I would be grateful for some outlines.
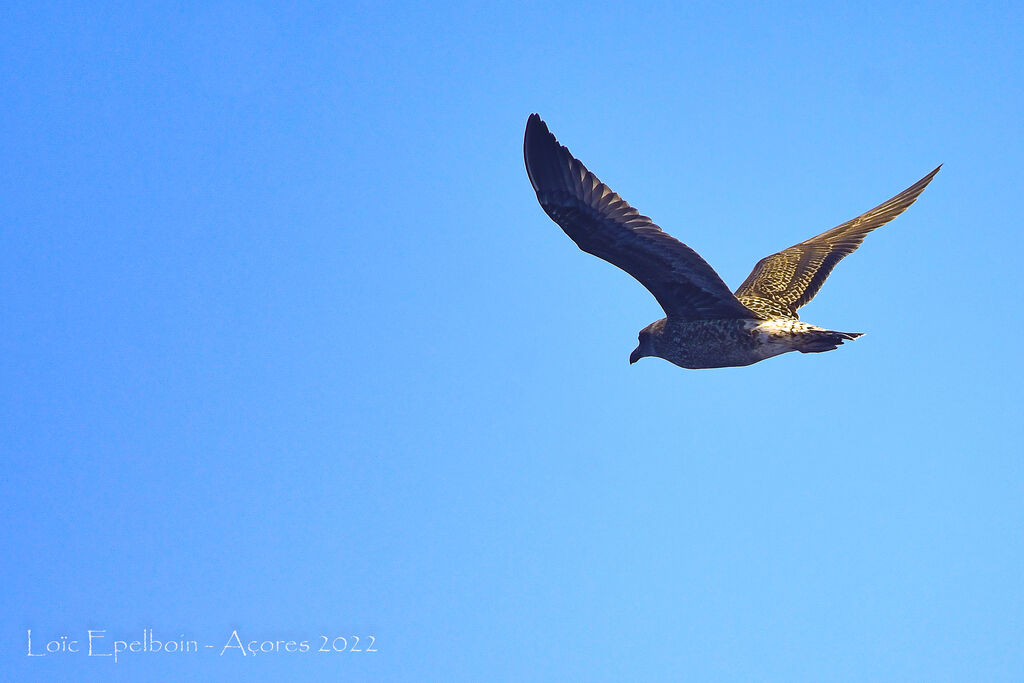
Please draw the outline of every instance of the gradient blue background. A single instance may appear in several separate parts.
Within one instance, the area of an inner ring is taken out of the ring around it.
[[[0,15],[0,308],[2,669],[9,680],[713,681],[1024,680],[1024,589],[1021,328],[1022,9],[1019,3],[726,4],[391,4],[269,5],[6,4]],[[705,257],[735,287],[759,258],[857,215],[946,164],[919,202],[838,267],[804,319],[867,336],[830,354],[782,356],[748,368],[686,372],[654,358],[627,365],[639,329],[662,315],[654,299],[627,275],[579,251],[538,207],[522,166],[522,130],[533,110],[607,184]],[[108,638],[137,639],[144,628],[217,646],[196,656],[27,657],[26,629],[41,641],[106,628]],[[244,641],[375,635],[378,653],[217,655],[235,628]]]

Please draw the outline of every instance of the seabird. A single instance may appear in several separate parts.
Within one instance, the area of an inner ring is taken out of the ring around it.
[[[838,332],[799,321],[797,310],[813,298],[837,263],[858,248],[866,234],[890,221],[909,207],[934,177],[941,165],[898,195],[850,221],[760,260],[734,294],[699,254],[664,231],[611,190],[555,139],[537,113],[528,118],[524,142],[526,170],[541,207],[580,248],[628,272],[652,293],[667,315],[639,331],[639,343],[628,359],[631,364],[644,357],[659,357],[681,367],[691,369],[744,366],[787,352],[817,353],[832,350],[862,333]]]

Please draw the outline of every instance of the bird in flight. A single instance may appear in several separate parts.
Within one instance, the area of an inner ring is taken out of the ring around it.
[[[631,364],[644,357],[659,357],[681,367],[691,369],[744,366],[787,352],[817,353],[832,350],[862,333],[838,332],[800,321],[796,311],[813,298],[838,262],[856,250],[868,233],[897,217],[916,200],[942,166],[888,201],[843,224],[760,260],[734,294],[700,255],[662,230],[599,180],[554,137],[538,114],[532,114],[527,121],[524,143],[526,170],[541,207],[580,248],[628,272],[652,293],[667,315],[638,332],[639,344],[629,357]]]

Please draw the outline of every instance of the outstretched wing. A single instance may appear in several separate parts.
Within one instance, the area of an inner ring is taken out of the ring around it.
[[[837,263],[858,248],[868,233],[890,221],[907,209],[918,197],[940,169],[941,165],[919,181],[896,196],[856,218],[805,241],[762,259],[735,292],[738,299],[753,310],[770,317],[797,318],[797,309],[809,302],[816,294]]]
[[[740,303],[713,269],[693,250],[664,232],[605,185],[564,147],[560,145],[536,113],[528,118],[524,142],[524,154],[528,175],[542,208],[582,250],[609,262],[633,276],[653,294],[668,316],[682,320],[753,318],[759,317]]]

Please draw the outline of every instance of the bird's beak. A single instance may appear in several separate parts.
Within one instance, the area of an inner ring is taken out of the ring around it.
[[[632,364],[634,363],[642,357],[641,351],[638,346],[631,354],[629,358],[629,363]]]

